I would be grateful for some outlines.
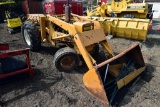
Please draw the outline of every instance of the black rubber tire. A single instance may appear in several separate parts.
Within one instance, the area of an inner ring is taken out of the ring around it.
[[[38,28],[39,27],[35,25],[37,24],[27,21],[25,21],[21,27],[21,32],[25,42],[26,43],[28,48],[30,48],[31,51],[39,51],[41,47],[41,42],[40,33]],[[26,30],[29,36],[30,40],[30,44],[29,45],[26,41],[24,31]]]
[[[11,73],[24,69],[28,68],[27,67],[27,63],[23,60],[22,60],[17,57],[11,57],[7,58],[4,58],[0,59],[0,75]],[[0,81],[0,85],[5,85],[7,83],[11,82],[15,80],[21,79],[27,77],[28,77],[28,72],[22,72],[24,73],[17,74],[12,76],[6,77],[2,79],[1,77]]]
[[[11,57],[7,58],[4,58],[0,59],[0,74],[5,74],[17,71],[23,69],[27,68],[27,63],[25,61],[21,60],[16,57]]]
[[[55,53],[54,59],[54,63],[57,70],[61,72],[69,72],[74,69],[79,65],[79,59],[78,55],[75,50],[69,47],[65,47],[60,49]],[[63,58],[68,56],[73,56],[75,58],[74,62],[75,62],[73,66],[72,67],[67,69],[63,67],[62,67],[60,63]]]

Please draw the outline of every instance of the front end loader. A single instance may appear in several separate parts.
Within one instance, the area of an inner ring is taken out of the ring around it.
[[[53,60],[55,66],[58,71],[66,72],[70,72],[78,66],[81,61],[80,55],[84,59],[84,63],[88,66],[88,71],[84,74],[83,79],[84,87],[89,93],[97,98],[101,101],[107,106],[112,103],[118,90],[129,83],[140,74],[145,70],[145,66],[144,62],[140,48],[138,44],[132,46],[128,49],[121,53],[117,55],[114,54],[110,45],[107,39],[101,24],[97,21],[90,20],[82,17],[80,18],[72,14],[68,15],[55,15],[55,16],[39,14],[28,14],[27,20],[23,24],[21,28],[22,34],[27,46],[33,51],[37,51],[41,49],[41,43],[49,43],[54,46],[58,46],[61,44],[65,45],[65,47],[61,48],[55,53],[54,58],[54,62]],[[98,63],[95,57],[99,55],[99,51],[100,45],[103,49],[106,56],[103,58],[107,58],[108,60]]]

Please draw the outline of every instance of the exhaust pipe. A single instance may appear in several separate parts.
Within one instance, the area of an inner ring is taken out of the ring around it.
[[[67,0],[67,4],[65,6],[65,18],[66,20],[64,21],[69,22],[70,22],[70,11],[69,0]]]

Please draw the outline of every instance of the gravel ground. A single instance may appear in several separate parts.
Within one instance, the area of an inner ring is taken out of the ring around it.
[[[0,107],[104,107],[104,105],[96,99],[89,95],[83,88],[82,77],[86,70],[85,66],[80,67],[70,73],[58,72],[55,68],[53,64],[53,58],[54,54],[57,50],[57,48],[53,47],[48,44],[44,44],[40,52],[30,52],[30,56],[31,62],[32,67],[35,72],[35,76],[31,79],[30,77],[21,79],[8,83],[4,85],[0,85]],[[118,53],[126,49],[130,46],[135,43],[139,43],[147,67],[144,74],[142,76],[137,82],[129,91],[126,96],[122,99],[119,106],[128,107],[159,107],[160,105],[159,98],[160,100],[160,71],[159,73],[160,67],[160,55],[159,57],[160,49],[159,47],[160,43],[160,32],[156,31],[153,31],[148,33],[148,39],[144,42],[142,42],[120,38],[114,38],[109,41],[114,52]],[[0,24],[0,43],[8,43],[11,50],[24,48],[26,47],[20,33],[9,35],[6,29],[6,24]],[[157,20],[154,22],[157,23]]]

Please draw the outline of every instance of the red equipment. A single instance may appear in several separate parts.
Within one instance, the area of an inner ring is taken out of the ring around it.
[[[55,10],[54,9],[54,3],[52,2],[45,2],[44,5],[44,10],[46,14],[49,14],[54,15]]]
[[[64,14],[65,13],[65,9],[66,1],[68,0],[53,0],[53,2],[49,2],[46,0],[44,0],[43,9],[44,9],[44,13],[47,13],[48,15],[48,13],[52,15],[58,14],[56,15],[60,14]],[[82,15],[83,13],[83,1],[81,0],[69,0],[69,1],[71,12],[72,13],[79,15]]]
[[[25,49],[10,51],[4,51],[5,50],[9,50],[9,45],[7,44],[0,44],[0,51],[2,51],[4,52],[0,52],[0,61],[3,61],[2,59],[8,58],[12,58],[12,57],[20,55],[24,55],[25,57],[26,62],[25,62],[27,66],[24,68],[17,71],[13,71],[15,70],[8,72],[10,73],[2,73],[1,71],[0,76],[0,80],[5,78],[20,74],[27,72],[28,72],[30,77],[31,77],[35,74],[34,73],[31,67],[30,62],[29,53],[29,49]],[[8,61],[9,65],[2,67],[4,68],[8,68],[10,65],[11,67],[10,62],[9,63]],[[18,60],[20,60],[19,58]],[[4,62],[0,62],[2,63]]]

